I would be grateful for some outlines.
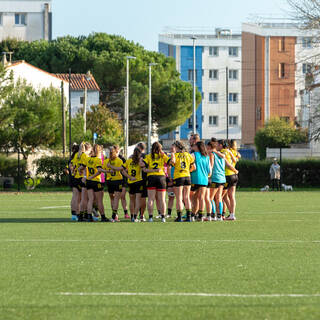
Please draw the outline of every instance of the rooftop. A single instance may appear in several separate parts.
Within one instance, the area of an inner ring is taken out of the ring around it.
[[[100,91],[100,88],[92,74],[89,72],[86,74],[71,74],[71,83],[70,85],[72,90],[76,91],[80,91],[85,89],[86,88],[90,91]],[[69,74],[56,74],[56,76],[62,80],[69,82]]]

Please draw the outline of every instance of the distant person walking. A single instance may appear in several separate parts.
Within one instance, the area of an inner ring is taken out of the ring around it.
[[[280,174],[281,176],[280,170],[280,166],[277,162],[277,159],[275,158],[274,157],[273,161],[272,165],[271,165],[269,170],[271,182],[272,184],[272,190],[274,191],[276,187],[277,191],[280,191]]]

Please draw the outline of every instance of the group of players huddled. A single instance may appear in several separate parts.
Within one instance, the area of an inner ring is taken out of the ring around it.
[[[145,143],[139,143],[135,148],[132,156],[125,160],[120,154],[120,149],[117,145],[110,148],[108,157],[104,159],[102,147],[96,144],[92,146],[85,142],[73,146],[73,152],[69,161],[70,182],[73,192],[71,203],[72,221],[84,221],[119,222],[118,210],[120,200],[124,211],[124,218],[136,222],[147,221],[145,215],[146,207],[148,212],[148,221],[153,222],[154,205],[156,204],[159,219],[163,222],[172,216],[174,197],[176,201],[176,222],[211,221],[235,220],[236,200],[235,195],[238,178],[238,172],[235,167],[241,156],[237,149],[236,141],[217,140],[213,138],[206,143],[201,141],[198,134],[192,134],[189,141],[190,150],[179,140],[173,143],[169,154],[164,152],[159,142],[152,143],[151,154],[145,154],[146,148]],[[111,220],[106,217],[103,200],[105,187],[109,193],[112,211]],[[128,214],[126,202],[126,192],[128,188],[130,199],[130,217]],[[166,193],[168,193],[168,210],[166,202]],[[225,217],[228,209],[229,215]]]

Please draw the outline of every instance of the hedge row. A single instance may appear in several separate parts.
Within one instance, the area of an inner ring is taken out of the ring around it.
[[[0,176],[5,177],[13,177],[15,178],[15,182],[17,182],[18,170],[18,159],[5,156],[6,155],[0,155]],[[21,180],[22,182],[24,178],[26,173],[26,161],[20,159],[20,174]]]
[[[37,175],[42,177],[41,185],[52,185],[59,186],[68,185],[68,176],[65,172],[68,163],[68,159],[56,156],[52,157],[42,157],[36,161],[37,171]]]
[[[320,187],[320,160],[284,160],[281,165],[282,179],[283,183],[297,187]],[[242,160],[237,164],[237,168],[239,171],[239,187],[262,187],[266,185],[270,185],[270,179],[269,170],[272,162],[268,161],[256,161]]]

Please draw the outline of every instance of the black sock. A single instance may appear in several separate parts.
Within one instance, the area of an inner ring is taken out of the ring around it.
[[[128,213],[128,210],[124,210],[125,215],[129,214]]]
[[[112,215],[112,219],[115,219],[117,215],[117,210],[113,210]]]
[[[207,213],[207,217],[210,217],[211,215],[211,213]]]
[[[203,215],[203,212],[201,210],[198,215],[199,219],[202,219]]]
[[[160,211],[158,209],[158,215],[161,215]]]
[[[77,215],[76,211],[71,211],[71,215]]]
[[[134,214],[133,216],[136,221],[137,218],[137,214]]]
[[[168,208],[167,212],[168,210],[168,215],[171,216],[172,210],[173,209]]]
[[[177,211],[177,216],[180,220],[181,219],[182,213],[181,211]]]
[[[149,219],[152,219],[153,218],[153,214],[150,214],[149,217]]]
[[[164,214],[161,214],[161,217],[162,219],[166,217],[165,216]]]

